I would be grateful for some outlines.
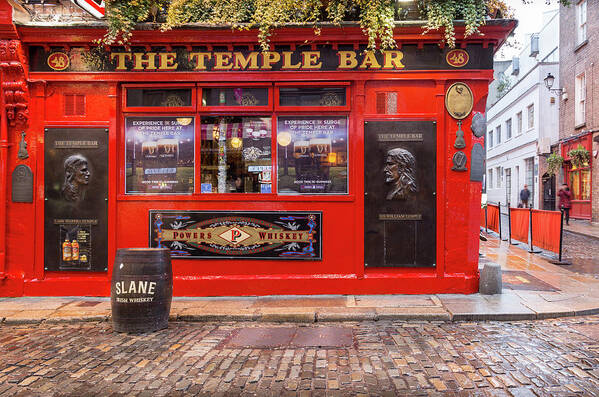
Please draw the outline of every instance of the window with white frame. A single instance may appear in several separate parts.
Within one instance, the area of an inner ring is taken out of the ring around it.
[[[501,142],[501,127],[500,125],[496,127],[496,140],[497,144],[500,144]]]
[[[586,84],[585,73],[582,73],[576,76],[575,85],[575,124],[579,125],[584,123],[586,114],[585,115],[586,93]]]
[[[518,112],[516,116],[517,122],[517,133],[518,135],[522,134],[523,126],[522,122],[523,122],[522,112]]]
[[[501,167],[496,167],[496,188],[500,188],[501,186]]]
[[[488,171],[488,183],[487,185],[489,189],[492,189],[493,187],[493,171],[494,170],[490,169]]]
[[[493,146],[493,130],[490,130],[488,133],[488,148],[492,148]]]
[[[512,136],[512,120],[511,118],[507,120],[506,121],[505,123],[506,127],[506,140],[511,138]]]
[[[527,107],[527,128],[530,129],[534,128],[534,104],[532,104]]]
[[[577,44],[583,43],[587,38],[587,0],[581,0],[576,6],[577,40]]]

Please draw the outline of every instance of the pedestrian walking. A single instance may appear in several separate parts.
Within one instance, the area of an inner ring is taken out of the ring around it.
[[[563,210],[565,214],[566,224],[569,225],[569,214],[571,207],[571,192],[568,186],[564,182],[561,186],[558,193],[559,199],[559,208]]]
[[[528,208],[528,204],[530,196],[530,191],[528,188],[527,184],[524,184],[524,186],[522,190],[520,192],[520,198],[521,204],[523,208]]]

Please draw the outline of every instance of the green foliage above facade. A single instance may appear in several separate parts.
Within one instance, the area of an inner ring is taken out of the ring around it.
[[[562,167],[564,160],[564,158],[560,155],[554,152],[548,156],[547,161],[547,172],[549,175],[553,175],[557,174]]]
[[[576,148],[571,150],[567,153],[571,160],[573,166],[577,168],[588,166],[590,159],[590,152],[580,144]]]
[[[136,24],[144,22],[155,22],[160,29],[166,30],[190,23],[199,23],[218,26],[230,26],[236,29],[258,28],[258,40],[263,50],[268,50],[273,29],[288,24],[302,24],[313,26],[316,34],[320,33],[319,27],[321,23],[339,24],[343,21],[358,21],[367,38],[369,50],[394,48],[396,44],[393,38],[393,30],[396,20],[404,19],[407,13],[401,8],[401,4],[393,0],[107,0],[106,5],[106,15],[108,23],[108,31],[103,40],[105,44],[126,44]],[[444,41],[452,48],[455,44],[454,20],[463,20],[465,25],[465,35],[468,36],[479,32],[479,28],[489,16],[509,17],[508,10],[502,0],[415,0],[420,19],[426,20],[424,32],[439,29],[444,30]]]

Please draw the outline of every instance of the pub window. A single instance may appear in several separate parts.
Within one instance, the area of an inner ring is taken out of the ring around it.
[[[310,108],[319,109],[327,108],[330,110],[345,110],[349,108],[348,91],[347,86],[323,86],[319,85],[299,86],[288,86],[283,83],[277,88],[277,107],[285,109],[290,108],[299,108],[306,109]]]
[[[346,116],[320,116],[280,116],[277,120],[277,173],[278,179],[277,188],[279,194],[348,194],[348,124]]]
[[[271,117],[217,116],[201,116],[201,193],[272,193],[271,146]]]
[[[125,117],[125,155],[126,161],[125,172],[126,194],[192,194],[194,190],[195,148],[194,140],[195,132],[195,118],[188,116],[145,116],[141,117]]]
[[[126,93],[126,107],[162,107],[166,108],[181,107],[190,107],[193,105],[192,100],[192,88],[168,88],[170,89],[147,87],[149,88],[127,88]]]
[[[227,106],[240,107],[267,106],[269,105],[269,88],[265,87],[240,87],[232,88],[206,87],[202,89],[202,106],[207,107]]]

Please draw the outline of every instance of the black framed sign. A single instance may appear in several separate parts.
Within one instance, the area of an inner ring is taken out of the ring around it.
[[[108,130],[104,128],[52,128],[45,130],[44,162],[45,194],[45,224],[44,233],[45,254],[44,261],[46,270],[53,271],[59,270],[72,271],[107,271],[107,254],[108,236],[107,229],[108,185]]]
[[[365,126],[365,193],[365,264],[369,267],[434,267],[436,262],[436,123],[432,121],[366,121]]]
[[[149,215],[150,227],[150,247],[159,248],[170,248],[172,258],[235,258],[293,260],[321,260],[322,216],[320,211],[300,212],[248,212],[226,211],[172,211],[150,210]]]

